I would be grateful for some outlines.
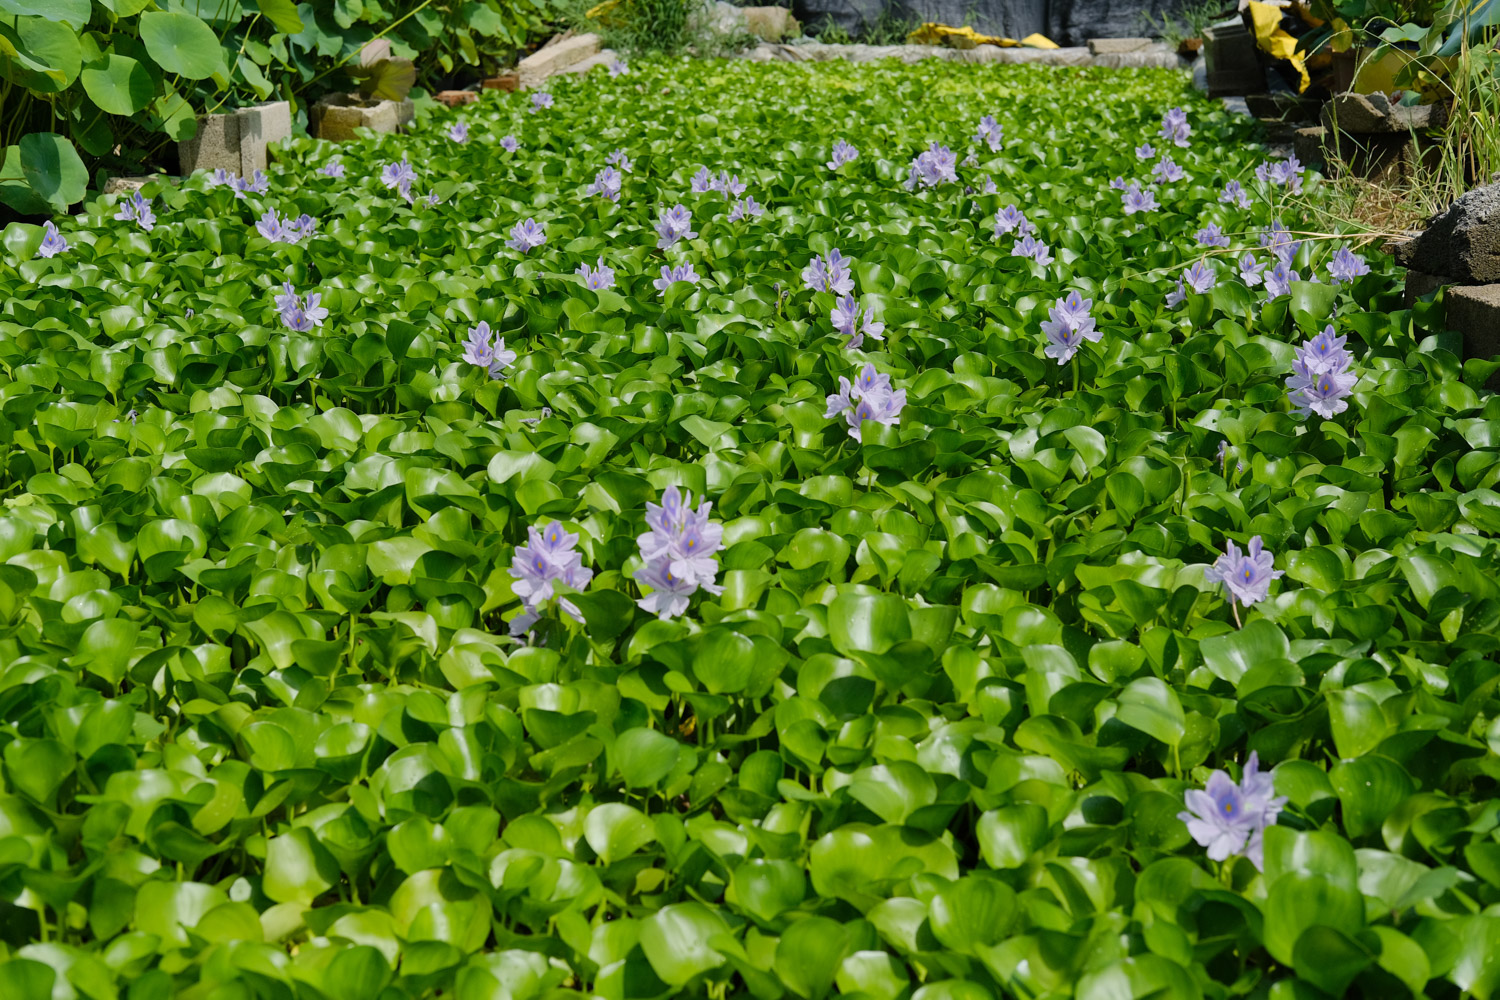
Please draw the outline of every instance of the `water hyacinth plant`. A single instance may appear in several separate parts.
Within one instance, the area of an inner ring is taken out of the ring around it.
[[[457,110],[425,103],[406,133],[278,143],[263,195],[195,179],[145,181],[154,230],[114,218],[126,195],[86,195],[75,213],[2,224],[0,270],[0,996],[107,998],[713,997],[992,1000],[1014,997],[1459,997],[1493,992],[1500,892],[1494,820],[1500,633],[1500,471],[1486,361],[1465,358],[1437,300],[1406,304],[1398,270],[1337,221],[1338,202],[1309,168],[1299,197],[1256,180],[1264,134],[1167,71],[919,61],[769,63],[640,55],[621,78],[599,71],[551,78],[552,109],[532,115],[530,93],[488,92]],[[143,7],[139,41],[81,63],[95,92],[192,3]],[[912,153],[956,149],[952,180],[904,189]],[[270,244],[254,227],[265,211],[320,220],[312,239]],[[67,30],[32,0],[15,37]],[[308,44],[336,24],[323,6],[297,4]],[[529,217],[547,237],[524,256],[505,245]],[[87,131],[62,93],[27,103]],[[1361,378],[1345,395],[1320,392],[1313,369]],[[587,192],[606,166],[622,176],[619,202]],[[243,57],[277,32],[268,2]],[[1200,295],[1182,275],[1201,261],[1216,283]],[[975,125],[988,113],[1005,141],[995,152]],[[1164,151],[1187,177],[1153,184]],[[1131,179],[1153,207],[1123,216]],[[404,161],[416,176],[386,187],[381,172]],[[841,137],[860,154],[829,170]],[[201,82],[174,83],[195,111]]]
[[[803,280],[809,289],[816,292],[830,292],[836,295],[846,295],[854,291],[854,281],[848,259],[843,256],[837,248],[833,248],[826,256],[814,256],[802,273]]]
[[[692,494],[673,485],[663,493],[661,504],[646,503],[646,520],[649,530],[637,539],[640,557],[644,565],[635,575],[637,582],[651,591],[637,603],[642,609],[663,619],[681,616],[686,610],[691,596],[699,590],[716,596],[724,591],[715,581],[718,570],[717,555],[722,547],[723,527],[710,519],[712,503],[703,499],[695,510],[692,506]]]

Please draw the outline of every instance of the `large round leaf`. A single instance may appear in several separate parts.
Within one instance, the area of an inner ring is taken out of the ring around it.
[[[108,54],[84,68],[81,73],[81,81],[87,94],[101,110],[114,115],[133,115],[149,105],[154,95],[154,84],[149,71],[135,59],[117,54]]]
[[[189,14],[156,11],[142,14],[138,23],[141,39],[151,56],[163,70],[193,80],[205,79],[225,69],[223,55],[217,36],[202,20]]]
[[[84,198],[88,178],[87,171],[73,144],[62,136],[49,132],[40,132],[24,136],[19,145],[21,170],[31,189],[60,211]]]

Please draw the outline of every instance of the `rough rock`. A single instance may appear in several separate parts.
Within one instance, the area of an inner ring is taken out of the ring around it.
[[[1461,283],[1471,285],[1491,285],[1500,281],[1500,183],[1474,188],[1462,196],[1443,212],[1432,218],[1420,236],[1396,248],[1395,259],[1401,266],[1430,274],[1449,275]]]
[[[1132,53],[1160,45],[1151,38],[1137,37],[1125,38],[1096,38],[1088,40],[1087,45],[1092,55]]]
[[[555,44],[550,44],[521,60],[517,66],[520,89],[532,89],[537,87],[549,77],[599,53],[601,49],[601,38],[595,33],[582,33]]]
[[[1103,68],[1117,69],[1136,68],[1162,68],[1173,69],[1180,68],[1182,64],[1181,56],[1164,46],[1158,46],[1151,49],[1133,52],[1097,54],[1093,60],[1093,65]]]
[[[1193,4],[1194,0],[1085,0],[1053,0],[1047,7],[1047,27],[1044,32],[1060,45],[1082,45],[1090,39],[1116,38],[1138,36],[1149,29],[1145,23],[1146,16],[1150,14],[1155,25],[1160,25],[1163,11],[1173,16]]]
[[[433,96],[435,100],[451,108],[460,106],[477,101],[479,95],[475,91],[457,90],[444,90]]]
[[[1463,335],[1463,358],[1491,361],[1500,355],[1500,283],[1483,285],[1450,287],[1445,294],[1447,326]],[[1484,387],[1489,390],[1500,389],[1500,371],[1490,376]]]
[[[180,178],[161,174],[140,176],[111,177],[106,180],[102,191],[106,195],[129,193],[139,190],[152,181],[164,180],[174,185],[180,184]]]
[[[1344,93],[1336,96],[1322,108],[1322,123],[1327,129],[1362,135],[1402,133],[1409,134],[1416,130],[1444,127],[1447,121],[1447,106],[1443,104],[1412,106],[1393,105],[1385,94]]]
[[[585,75],[592,70],[599,67],[607,67],[618,57],[616,51],[609,49],[603,49],[598,53],[561,71],[568,74]]]
[[[766,41],[776,42],[796,33],[799,27],[789,8],[775,6],[742,7],[746,29],[752,34]]]
[[[1418,299],[1431,294],[1441,287],[1455,284],[1454,280],[1446,276],[1425,274],[1424,272],[1407,270],[1403,294],[1403,303],[1406,308],[1411,308]]]
[[[1293,135],[1293,154],[1305,165],[1315,165],[1324,163],[1326,158],[1327,130],[1320,126],[1298,128]]]
[[[414,105],[410,99],[399,101],[375,101],[363,98],[356,94],[330,94],[321,99],[309,109],[309,129],[316,137],[333,141],[345,141],[355,138],[355,129],[363,127],[377,132],[394,133],[414,120]]]
[[[519,75],[513,71],[508,71],[497,76],[485,79],[482,84],[484,89],[492,89],[507,92],[514,92],[519,86]]]

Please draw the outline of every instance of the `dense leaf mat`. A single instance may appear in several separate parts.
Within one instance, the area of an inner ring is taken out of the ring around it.
[[[1301,281],[1270,302],[1215,251],[1216,288],[1166,305],[1207,221],[1267,261],[1256,236],[1278,214],[1292,229],[1319,191],[1267,205],[1250,128],[1186,91],[1180,75],[952,65],[796,66],[676,62],[557,83],[553,108],[494,93],[462,113],[472,137],[455,143],[446,116],[411,136],[292,146],[261,195],[195,179],[147,188],[158,222],[146,233],[106,197],[61,227],[69,251],[37,258],[41,229],[11,225],[0,262],[0,744],[0,997],[481,998],[860,995],[881,998],[1493,995],[1500,990],[1500,803],[1496,799],[1500,401],[1475,393],[1431,305],[1406,310],[1388,272],[1339,285]],[[717,598],[701,594],[675,622],[640,611],[634,573],[647,504],[673,483],[707,496],[725,529]],[[1290,803],[1265,838],[1265,865],[1210,862],[1176,814],[1212,768],[1240,769],[1254,749]],[[575,600],[582,625],[549,611],[530,646],[512,637],[511,555],[530,527],[556,519],[575,531],[593,581]],[[1348,340],[1361,379],[1347,411],[1330,420],[1295,418],[1283,387],[1296,345],[1331,321]],[[853,260],[858,293],[886,325],[885,338],[849,352],[801,271],[835,246]],[[823,399],[868,360],[908,394],[900,422],[852,440]],[[1240,628],[1204,565],[1256,534],[1286,573]],[[1043,356],[1040,326],[1054,300],[1074,288],[1090,298],[1102,338],[1062,367]],[[1169,148],[1187,177],[1154,189],[1161,208],[1124,217],[1111,177],[1150,181],[1145,141]],[[905,190],[909,162],[934,140],[977,158],[956,183]],[[730,223],[726,197],[688,191],[700,167],[737,173],[768,213]],[[503,381],[462,359],[461,342],[484,319],[519,356]],[[995,211],[1014,203],[1057,259],[1035,264],[992,233]],[[286,281],[330,310],[321,327],[288,331],[274,302]],[[272,244],[254,228],[266,210],[319,220],[311,239]],[[586,190],[616,148],[634,160],[617,205]],[[662,253],[653,222],[681,202],[699,235]],[[1188,109],[1190,146],[1164,145],[1157,126],[1172,105]],[[526,217],[545,225],[547,243],[523,257],[505,243]],[[596,294],[572,272],[602,256],[618,284]],[[403,155],[415,170],[410,202],[379,179]],[[688,262],[704,280],[656,291],[661,265]],[[1297,266],[1321,274],[1335,241],[1307,239]],[[1261,194],[1248,211],[1218,198],[1230,178]],[[972,138],[985,113],[1005,128],[999,153]],[[840,137],[860,152],[835,172],[825,164]]]

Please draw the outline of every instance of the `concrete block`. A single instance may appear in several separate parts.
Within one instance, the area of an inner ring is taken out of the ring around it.
[[[1150,48],[1156,44],[1153,39],[1140,37],[1128,38],[1088,39],[1087,46],[1091,54],[1095,55],[1132,53]]]
[[[409,99],[401,101],[378,101],[364,98],[357,94],[330,94],[321,99],[309,109],[309,128],[316,137],[333,141],[345,141],[355,138],[355,128],[365,128],[378,132],[394,133],[414,120],[414,103]]]
[[[1305,165],[1323,164],[1326,159],[1325,147],[1327,140],[1327,133],[1324,128],[1318,126],[1298,128],[1293,134],[1293,154]]]
[[[1155,49],[1146,49],[1129,52],[1107,52],[1094,56],[1092,64],[1098,67],[1112,69],[1155,68],[1178,69],[1183,61],[1176,53],[1163,47]]]
[[[371,66],[383,59],[392,59],[392,50],[390,41],[386,38],[378,38],[367,43],[360,49],[359,58],[361,66]]]
[[[547,46],[528,56],[517,65],[520,89],[532,89],[537,87],[549,77],[599,53],[601,49],[601,38],[595,33],[583,33],[556,44]]]
[[[506,71],[495,77],[487,78],[481,83],[484,89],[500,90],[504,92],[514,92],[519,86],[519,75],[514,71]]]
[[[238,171],[241,177],[250,177],[256,169],[265,170],[269,162],[268,147],[291,137],[291,115],[289,102],[281,101],[252,106],[238,110],[241,167]]]
[[[200,170],[213,171],[221,169],[239,175],[243,168],[240,140],[240,118],[236,113],[199,116],[197,123],[197,130],[194,136],[178,143],[180,173],[185,176]]]
[[[1500,284],[1472,286],[1452,286],[1445,293],[1447,327],[1462,334],[1464,359],[1494,360],[1500,353]],[[1485,388],[1492,391],[1500,388],[1500,371],[1485,383]]]

